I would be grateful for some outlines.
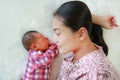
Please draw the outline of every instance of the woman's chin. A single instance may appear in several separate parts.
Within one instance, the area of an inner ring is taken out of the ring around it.
[[[65,50],[59,49],[60,54],[65,54],[70,52],[71,51],[67,51]]]

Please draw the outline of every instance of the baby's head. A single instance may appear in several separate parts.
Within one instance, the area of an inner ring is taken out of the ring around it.
[[[22,43],[24,47],[27,51],[32,50],[39,50],[44,51],[49,48],[50,43],[49,42],[48,38],[47,38],[43,35],[40,33],[36,31],[29,31],[25,33],[22,39]]]

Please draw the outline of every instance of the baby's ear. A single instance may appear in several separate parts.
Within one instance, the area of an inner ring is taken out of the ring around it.
[[[86,38],[86,34],[87,32],[86,28],[82,27],[78,30],[79,39],[82,40],[84,40]]]
[[[37,49],[37,45],[33,43],[31,45],[31,49],[35,49],[36,50]]]

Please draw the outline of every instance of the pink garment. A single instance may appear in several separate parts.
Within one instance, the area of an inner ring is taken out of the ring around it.
[[[43,53],[40,51],[31,50],[29,51],[29,55],[27,64],[26,68],[26,72],[25,72],[23,80],[49,80],[49,76],[51,63],[53,60],[57,55],[58,54],[57,47],[53,48],[55,49],[49,49],[45,51],[47,52]],[[54,46],[54,45],[55,44],[51,45]]]
[[[105,55],[101,47],[97,46],[99,49],[94,51],[83,57],[79,60],[74,63],[70,61],[72,60],[74,56],[73,54],[68,57],[64,59],[59,73],[57,76],[57,80],[116,80],[120,80],[120,79],[118,79],[118,75],[115,70],[114,68],[110,62]]]

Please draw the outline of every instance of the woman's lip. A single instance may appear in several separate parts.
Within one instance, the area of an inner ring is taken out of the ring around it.
[[[58,45],[58,48],[62,47]]]
[[[57,44],[56,44],[58,48],[63,47],[61,45]]]

